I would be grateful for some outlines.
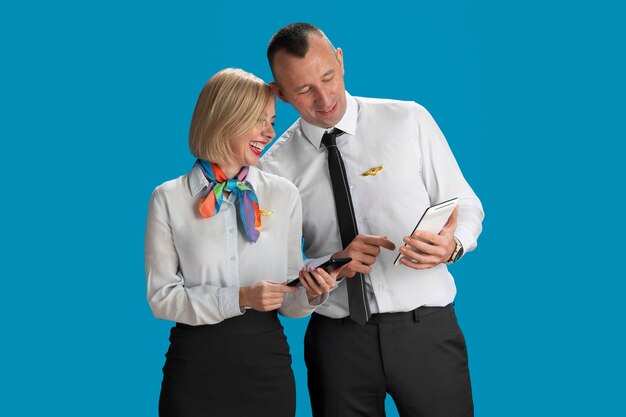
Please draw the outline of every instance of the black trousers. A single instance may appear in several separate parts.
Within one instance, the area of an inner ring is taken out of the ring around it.
[[[163,417],[254,416],[291,417],[295,416],[295,381],[291,366],[291,357],[283,329],[275,312],[263,313],[249,309],[243,316],[234,317],[216,325],[193,326],[178,324],[171,329],[170,344],[163,370],[163,379],[159,404],[159,415]]]
[[[402,417],[450,417],[473,416],[473,405],[465,341],[457,322],[453,306],[449,305],[445,307],[422,307],[407,313],[375,314],[366,326],[360,326],[348,318],[332,319],[316,314],[312,315],[305,337],[305,359],[308,370],[308,383],[314,417],[385,417],[384,401],[387,393],[391,395]]]

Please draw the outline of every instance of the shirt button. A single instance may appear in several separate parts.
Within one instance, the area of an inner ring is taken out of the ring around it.
[[[233,233],[234,231],[234,229],[233,228],[229,228],[228,231],[229,233]]]
[[[234,262],[235,260],[235,256],[231,256],[230,259],[230,260]]]
[[[352,190],[353,190],[354,186],[353,188],[353,185],[349,185],[349,189]]]
[[[381,291],[385,288],[384,287],[383,285],[379,285],[378,288],[379,291]]]

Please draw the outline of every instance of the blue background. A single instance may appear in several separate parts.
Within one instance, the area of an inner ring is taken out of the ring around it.
[[[0,6],[0,107],[2,218],[0,413],[7,416],[37,416],[58,413],[68,416],[155,415],[170,323],[154,319],[146,303],[143,264],[143,235],[149,195],[156,185],[187,172],[194,161],[187,149],[187,129],[198,93],[208,77],[225,66],[241,67],[270,81],[264,50],[271,35],[286,23],[303,20],[319,25],[344,52],[347,89],[354,95],[414,100],[426,106],[441,126],[465,174],[484,204],[486,217],[478,249],[452,268],[458,284],[457,311],[467,339],[477,416],[623,415],[624,363],[623,261],[624,227],[621,200],[624,94],[624,10],[607,2],[422,0],[409,2],[251,2],[106,2],[27,2]],[[310,416],[301,343],[307,320],[284,320],[292,350],[298,387],[298,416]],[[282,132],[297,116],[282,102],[278,107],[277,132]],[[389,400],[388,416],[398,415]]]

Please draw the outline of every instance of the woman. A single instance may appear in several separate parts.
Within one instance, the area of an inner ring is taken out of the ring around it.
[[[242,415],[293,416],[295,412],[295,389],[289,349],[276,311],[288,317],[301,317],[309,314],[326,299],[336,279],[320,269],[302,270],[301,239],[301,205],[297,188],[284,179],[254,169],[264,147],[274,138],[275,98],[269,86],[253,75],[239,69],[226,69],[215,74],[203,88],[194,110],[189,137],[190,150],[198,159],[188,174],[160,185],[152,194],[146,229],[145,252],[148,300],[154,316],[178,323],[171,330],[159,405],[160,416],[229,416]],[[298,275],[298,270],[303,287],[288,287],[284,282],[289,275]]]

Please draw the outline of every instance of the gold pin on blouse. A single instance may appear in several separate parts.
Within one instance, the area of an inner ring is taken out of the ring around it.
[[[272,211],[264,210],[260,210],[260,215],[263,216],[269,216],[273,214],[273,212]]]
[[[377,167],[374,167],[362,173],[361,176],[374,176],[378,174],[383,168],[384,170],[384,165],[381,165]]]

